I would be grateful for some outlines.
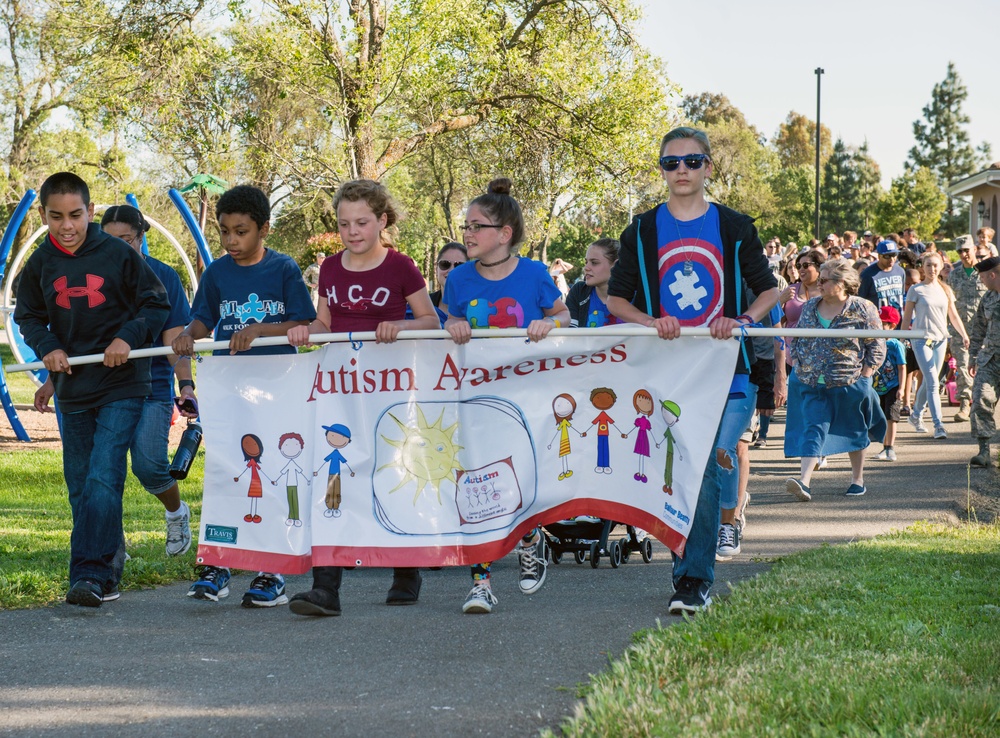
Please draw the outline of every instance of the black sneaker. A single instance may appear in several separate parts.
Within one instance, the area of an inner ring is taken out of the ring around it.
[[[311,590],[293,595],[289,602],[289,609],[295,614],[307,616],[339,616],[341,612],[339,593],[320,588],[315,588]]]
[[[710,585],[702,580],[685,576],[680,579],[676,586],[676,590],[670,601],[669,608],[669,614],[695,613],[708,608],[713,602],[709,594]]]
[[[90,579],[81,579],[74,584],[67,594],[65,601],[70,604],[86,607],[91,607],[96,608],[101,606],[103,602],[103,589],[101,585],[95,581]]]
[[[120,596],[118,585],[108,583],[103,588],[102,602],[109,602],[118,600]]]

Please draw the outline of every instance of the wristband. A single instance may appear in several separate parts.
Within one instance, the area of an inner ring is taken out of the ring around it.
[[[186,387],[190,387],[194,391],[196,387],[194,381],[190,379],[178,379],[178,389],[181,390]]]
[[[736,316],[735,320],[739,321],[745,319],[748,325],[752,325],[755,321],[752,317],[746,314],[743,314]]]
[[[546,316],[546,320],[551,320],[556,328],[561,328],[561,322],[557,319],[550,316]]]

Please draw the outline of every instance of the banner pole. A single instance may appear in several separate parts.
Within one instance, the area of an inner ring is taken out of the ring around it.
[[[747,328],[733,330],[733,336],[797,338],[875,338],[922,339],[927,338],[922,331],[910,330],[903,331],[824,329]],[[551,337],[593,336],[618,337],[656,335],[655,329],[637,325],[620,325],[597,328],[555,328],[547,335]],[[375,342],[375,331],[368,332],[315,334],[311,337],[313,344]],[[526,338],[526,329],[506,328],[473,331],[473,339],[514,338]],[[450,339],[450,334],[444,329],[404,331],[399,334],[398,340]],[[169,355],[173,353],[169,346],[134,350],[129,353],[130,359]],[[228,349],[229,341],[197,341],[195,345],[195,354]],[[5,365],[5,371],[12,373],[45,369],[42,361]],[[252,342],[251,347],[281,346],[289,344],[286,336],[257,338]],[[103,363],[103,353],[68,358],[70,366]],[[709,327],[681,328],[681,337],[711,337]]]

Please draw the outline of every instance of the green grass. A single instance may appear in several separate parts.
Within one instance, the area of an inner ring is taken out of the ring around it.
[[[736,587],[734,593],[688,623],[639,633],[634,646],[584,690],[584,703],[577,716],[560,726],[565,736],[790,736],[1000,736],[1000,526],[968,525],[956,528],[921,523],[903,532],[845,546],[827,546],[779,561],[769,573]]]
[[[5,375],[13,402],[17,404],[32,404],[36,387],[27,372],[10,373],[5,371]],[[17,362],[8,344],[0,343],[0,360],[5,366]]]
[[[26,449],[0,454],[0,609],[24,608],[62,601],[68,586],[69,543],[72,521],[62,470],[62,451]],[[127,545],[131,560],[126,564],[124,590],[139,589],[192,578],[196,544],[183,556],[171,558],[165,554],[165,524],[162,503],[142,489],[130,474],[126,487],[123,514]],[[203,473],[203,449],[193,465],[188,479],[181,483],[181,495],[193,511],[192,528],[200,514]]]

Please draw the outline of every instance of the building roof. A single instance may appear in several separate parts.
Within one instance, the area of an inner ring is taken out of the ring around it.
[[[973,191],[983,186],[988,186],[1000,188],[1000,162],[993,162],[988,168],[953,183],[947,189],[948,193],[953,196],[957,196],[968,195]]]

